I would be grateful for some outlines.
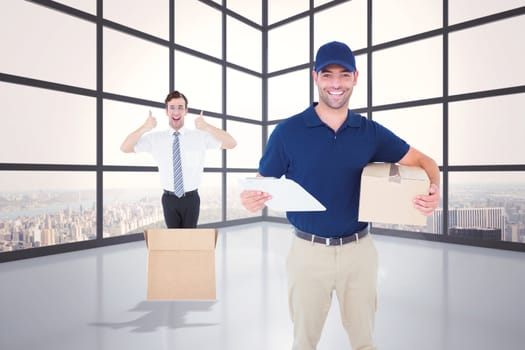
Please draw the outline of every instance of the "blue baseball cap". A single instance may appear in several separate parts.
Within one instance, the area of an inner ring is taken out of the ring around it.
[[[334,64],[339,65],[345,68],[349,71],[352,72],[356,70],[356,66],[355,59],[354,55],[351,49],[345,44],[341,42],[334,41],[325,44],[320,47],[317,52],[315,62],[315,71],[318,72],[322,69],[329,65]]]

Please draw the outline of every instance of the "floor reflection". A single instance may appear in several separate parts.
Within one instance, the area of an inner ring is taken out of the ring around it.
[[[216,254],[217,301],[147,301],[147,250],[143,241],[0,264],[0,350],[112,350],[116,349],[137,350],[290,350],[293,330],[288,311],[285,263],[292,235],[290,225],[271,223],[259,223],[219,229]],[[523,328],[525,277],[525,261],[523,253],[374,235],[379,257],[379,272],[378,309],[375,328],[376,343],[379,349],[398,350],[414,349],[435,350],[494,349],[521,350],[525,341]],[[317,350],[351,349],[341,323],[337,299],[334,298]]]
[[[97,322],[91,323],[92,326],[105,327],[112,329],[117,329],[128,328],[132,332],[145,333],[150,332],[154,332],[163,328],[172,329],[176,329],[188,327],[205,327],[218,325],[218,323],[198,322],[188,321],[187,318],[188,313],[199,312],[210,312],[217,301],[193,301],[189,302],[177,301],[142,301],[128,312],[141,314],[138,318],[131,319],[127,321],[119,322]]]

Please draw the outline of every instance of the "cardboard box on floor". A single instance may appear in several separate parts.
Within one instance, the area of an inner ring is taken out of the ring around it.
[[[144,232],[148,253],[148,277],[147,300],[216,300],[215,256],[215,249],[217,238],[217,229],[149,229]]]
[[[414,208],[412,201],[415,196],[419,194],[428,194],[430,182],[426,173],[422,168],[389,163],[370,163],[364,168],[361,179],[360,205],[359,208],[359,221],[424,226],[427,222],[427,218]]]

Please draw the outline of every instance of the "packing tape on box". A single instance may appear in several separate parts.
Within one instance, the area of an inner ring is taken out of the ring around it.
[[[401,183],[401,179],[399,167],[397,164],[392,163],[391,165],[390,163],[389,178],[389,182]]]

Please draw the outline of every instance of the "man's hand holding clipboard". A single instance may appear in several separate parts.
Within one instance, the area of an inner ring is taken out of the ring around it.
[[[284,178],[260,177],[251,177],[238,180],[240,184],[246,192],[241,195],[243,204],[247,204],[253,212],[261,209],[266,205],[270,208],[277,211],[324,211],[326,209],[319,201],[293,180]],[[250,191],[256,191],[255,193]]]

